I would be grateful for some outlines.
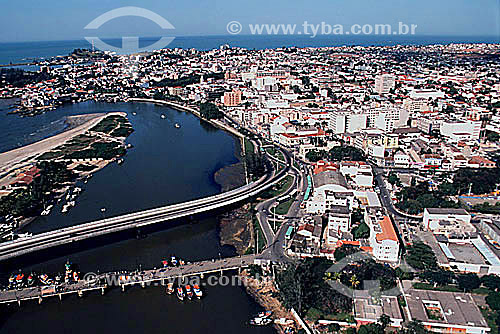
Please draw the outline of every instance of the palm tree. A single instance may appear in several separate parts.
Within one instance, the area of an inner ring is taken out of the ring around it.
[[[349,281],[350,281],[352,288],[356,288],[360,283],[357,279],[356,275],[354,274],[353,274],[350,279]]]

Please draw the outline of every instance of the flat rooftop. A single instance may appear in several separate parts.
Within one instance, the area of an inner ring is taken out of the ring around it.
[[[409,289],[405,294],[409,313],[411,320],[419,320],[426,323],[433,323],[451,326],[456,325],[463,326],[488,328],[488,325],[475,302],[470,294],[454,292]],[[430,319],[425,304],[437,305],[442,310],[441,314],[442,320]]]

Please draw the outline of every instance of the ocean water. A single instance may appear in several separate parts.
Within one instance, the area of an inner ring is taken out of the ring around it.
[[[249,49],[261,49],[296,46],[301,47],[312,47],[354,45],[366,46],[375,45],[413,45],[441,44],[454,43],[499,43],[498,37],[490,36],[381,36],[374,35],[344,36],[333,35],[329,36],[317,36],[313,39],[309,36],[287,35],[240,35],[234,36],[223,35],[219,36],[187,36],[177,37],[169,44],[167,48],[194,48],[200,50],[209,50],[225,44],[236,47],[241,47]],[[53,41],[19,42],[0,43],[0,64],[23,63],[36,59],[43,59],[68,54],[76,48],[92,48],[86,40],[81,40]],[[140,38],[140,47],[144,47],[153,43],[160,38],[154,37]],[[106,43],[116,46],[121,45],[121,39],[103,39]]]

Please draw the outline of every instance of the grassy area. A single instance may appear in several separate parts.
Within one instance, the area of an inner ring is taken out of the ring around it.
[[[283,155],[281,151],[276,149],[273,147],[269,147],[265,150],[274,157],[282,161],[284,161],[284,159]]]
[[[314,322],[320,319],[325,320],[329,320],[342,321],[354,323],[355,321],[353,315],[348,313],[325,314],[324,312],[315,308],[310,308],[306,314],[305,317],[306,319]]]
[[[291,197],[290,199],[286,201],[279,204],[274,210],[276,210],[276,214],[281,215],[286,215],[288,212],[292,203],[295,201],[295,197]]]
[[[261,193],[260,196],[264,198],[272,198],[278,196],[286,191],[291,185],[293,181],[293,177],[289,175],[282,180],[277,184]]]
[[[483,287],[479,287],[479,288],[472,290],[473,295],[474,294],[487,295],[492,291],[490,289]]]
[[[248,152],[254,152],[254,146],[252,142],[248,139],[245,136],[244,141],[245,153]]]
[[[133,130],[131,126],[126,117],[121,116],[117,115],[113,115],[107,117],[104,119],[91,129],[91,131],[100,132],[112,135],[118,137],[125,137],[131,134]]]
[[[258,238],[257,251],[258,252],[262,251],[265,247],[266,246],[266,242],[265,237],[262,231],[259,223],[255,215],[253,215],[252,220],[254,226],[255,238],[256,236],[256,239],[258,234]]]

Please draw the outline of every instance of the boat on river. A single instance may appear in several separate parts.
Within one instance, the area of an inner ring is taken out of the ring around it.
[[[193,296],[193,292],[190,285],[186,285],[185,287],[186,293],[188,299],[191,300]]]
[[[177,290],[177,296],[179,300],[183,301],[185,296],[185,295],[184,291],[182,287],[178,287]]]
[[[195,284],[194,286],[193,284],[193,289],[195,296],[200,300],[203,295],[203,294],[199,286],[200,285]]]
[[[175,284],[171,283],[169,283],[167,284],[166,293],[170,295],[174,293],[175,289],[174,291],[173,285]]]
[[[268,325],[272,323],[272,319],[271,319],[267,317],[255,317],[249,321],[250,325],[259,326],[264,326]]]

